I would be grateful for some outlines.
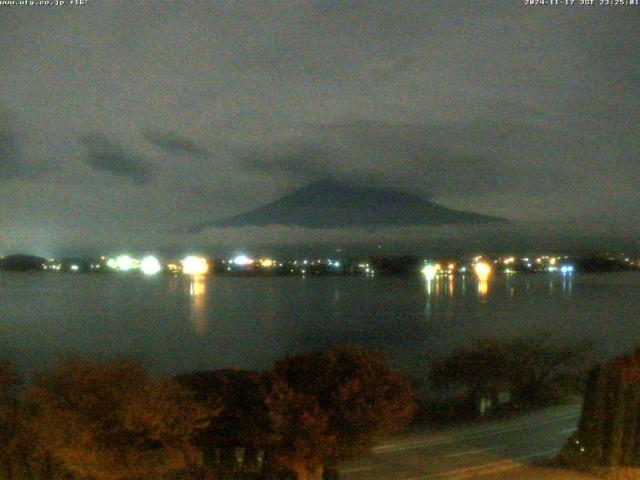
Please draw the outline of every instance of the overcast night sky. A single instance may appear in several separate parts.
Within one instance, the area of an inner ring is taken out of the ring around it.
[[[145,2],[90,0],[85,7],[0,7],[0,253],[18,250],[44,254],[75,248],[152,248],[226,244],[238,241],[272,242],[317,239],[318,232],[279,227],[234,231],[215,227],[196,234],[186,233],[189,225],[241,213],[328,175],[351,184],[374,184],[423,195],[445,206],[509,218],[513,231],[570,231],[578,236],[609,235],[634,241],[638,236],[640,200],[640,90],[639,7],[524,6],[524,0],[490,1],[206,1]],[[322,237],[346,242],[372,238],[427,238],[451,232],[424,227],[400,232],[322,231]],[[483,226],[487,239],[500,232],[492,231]]]

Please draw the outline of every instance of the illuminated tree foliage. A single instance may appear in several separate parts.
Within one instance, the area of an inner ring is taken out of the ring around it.
[[[168,478],[230,478],[248,473],[273,479],[292,474],[303,480],[322,479],[325,465],[364,452],[377,438],[404,429],[415,411],[412,391],[403,379],[391,371],[380,356],[354,347],[336,347],[323,352],[303,354],[283,359],[269,373],[223,370],[182,375],[171,381],[151,379],[139,366],[126,361],[103,362],[82,360],[67,360],[35,376],[30,386],[19,394],[16,390],[18,381],[8,364],[0,364],[0,458],[3,470],[0,477],[34,479],[136,480]]]
[[[329,432],[329,414],[318,405],[318,401],[314,396],[295,391],[280,379],[275,379],[266,402],[273,431],[272,444],[270,455],[272,461],[294,473],[299,480],[318,480],[322,478],[323,467],[327,457],[332,453],[335,443],[335,436]]]
[[[307,413],[299,412],[295,414],[303,420],[318,419],[309,429],[320,435],[316,443],[323,452],[321,458],[328,463],[348,458],[365,451],[380,437],[405,429],[415,413],[415,405],[411,388],[399,375],[391,371],[386,362],[381,356],[356,347],[334,347],[322,352],[300,354],[276,362],[274,369],[274,389],[284,385],[290,390],[289,396],[294,405],[299,404],[301,408],[308,408]],[[324,417],[328,425],[326,433],[321,427]],[[283,423],[288,425],[296,422],[297,417]],[[316,463],[320,458],[312,458]]]
[[[62,362],[50,371],[38,375],[24,396],[29,413],[25,423],[25,430],[36,449],[36,456],[78,477],[96,479],[157,478],[167,473],[182,470],[199,462],[199,451],[189,442],[195,432],[207,426],[213,413],[195,402],[190,391],[172,381],[150,379],[138,365],[123,361],[107,363],[75,360]]]
[[[640,348],[630,355],[619,357],[608,363],[598,366],[591,371],[587,382],[581,418],[576,432],[569,441],[563,452],[562,458],[573,463],[607,466],[640,466]]]

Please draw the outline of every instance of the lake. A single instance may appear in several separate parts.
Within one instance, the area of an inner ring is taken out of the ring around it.
[[[276,357],[333,344],[359,344],[381,349],[396,367],[417,375],[427,371],[430,360],[473,340],[488,337],[508,337],[546,332],[561,340],[594,340],[599,356],[610,356],[640,345],[640,274],[634,272],[606,274],[579,274],[495,275],[484,285],[471,276],[428,282],[423,278],[310,277],[143,277],[137,274],[60,274],[0,272],[0,356],[12,360],[23,372],[45,368],[52,359],[67,355],[83,355],[101,358],[121,356],[137,359],[156,374],[167,374],[227,367],[267,369]]]

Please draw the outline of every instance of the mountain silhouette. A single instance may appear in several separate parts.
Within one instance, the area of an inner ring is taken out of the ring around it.
[[[272,202],[249,211],[212,222],[193,225],[190,232],[198,232],[210,227],[236,227],[282,225],[321,229],[327,228],[415,226],[420,225],[477,224],[507,221],[501,218],[447,208],[417,195],[405,193],[389,189],[348,185],[330,179],[318,181]]]

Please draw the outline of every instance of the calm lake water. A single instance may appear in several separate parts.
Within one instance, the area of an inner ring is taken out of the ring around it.
[[[594,340],[599,355],[612,355],[640,345],[640,274],[631,272],[611,274],[577,274],[565,277],[555,274],[495,276],[484,286],[471,277],[427,283],[424,278],[309,277],[305,278],[233,278],[143,277],[133,274],[112,275],[0,273],[0,356],[13,360],[23,372],[44,368],[49,361],[62,355],[79,354],[103,358],[125,356],[142,361],[153,372],[163,374],[227,367],[268,369],[275,357],[341,342],[372,346],[386,352],[393,365],[414,374],[426,373],[430,360],[477,338],[506,337],[546,332],[561,340]]]

